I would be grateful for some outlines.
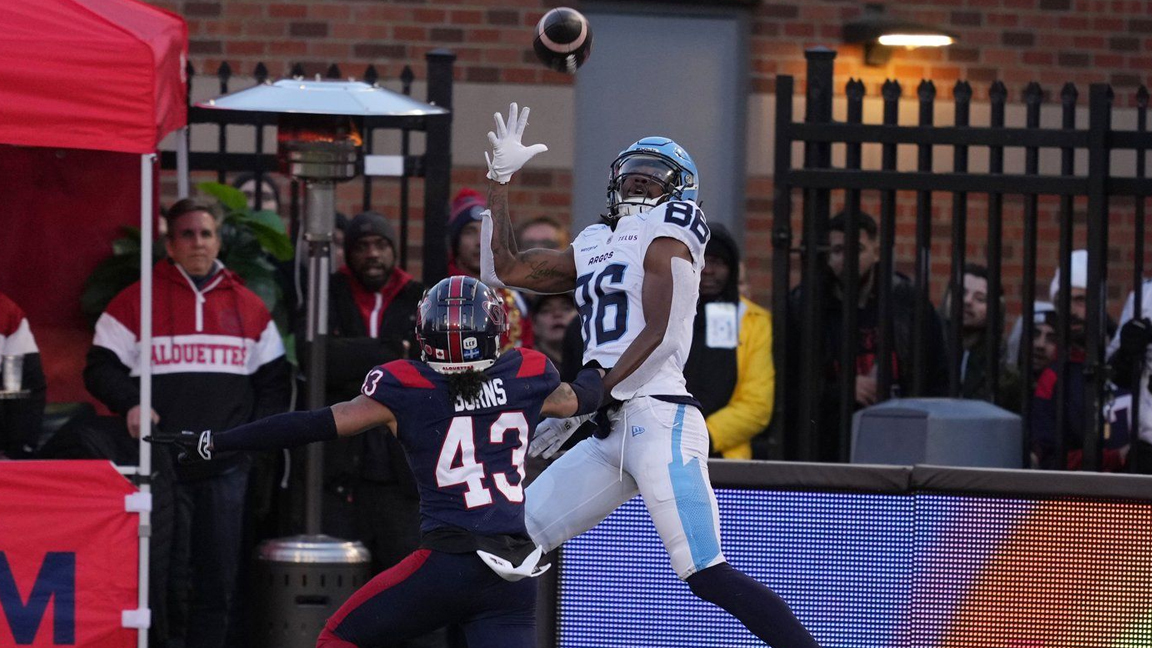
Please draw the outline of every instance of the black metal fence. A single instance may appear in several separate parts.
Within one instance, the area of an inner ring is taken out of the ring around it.
[[[825,306],[831,290],[840,290],[843,304],[859,304],[858,252],[862,191],[879,192],[879,259],[877,264],[878,358],[893,358],[893,294],[895,227],[898,192],[915,192],[915,271],[911,281],[916,301],[911,329],[911,363],[901,369],[912,372],[905,397],[927,395],[929,350],[930,318],[934,318],[929,292],[933,227],[931,206],[934,192],[951,196],[950,318],[946,332],[948,361],[946,396],[960,395],[961,303],[970,194],[987,194],[987,230],[988,306],[985,367],[991,400],[998,400],[1003,313],[1002,261],[1005,195],[1022,195],[1022,349],[1031,349],[1036,280],[1038,205],[1042,196],[1058,196],[1060,290],[1057,312],[1069,314],[1075,198],[1087,197],[1087,274],[1084,377],[1083,469],[1096,470],[1100,465],[1101,406],[1108,375],[1104,357],[1108,274],[1109,208],[1119,196],[1134,200],[1133,275],[1136,314],[1141,312],[1146,197],[1152,194],[1152,181],[1145,176],[1145,153],[1152,143],[1147,127],[1148,92],[1142,87],[1136,96],[1137,130],[1113,130],[1112,88],[1099,83],[1088,90],[1088,129],[1076,128],[1078,90],[1068,83],[1059,94],[1061,128],[1040,128],[1045,95],[1038,83],[1029,84],[1023,94],[1027,121],[1024,127],[1005,127],[1006,88],[998,81],[989,89],[990,125],[970,125],[972,88],[963,80],[954,86],[954,126],[936,126],[933,121],[936,87],[928,80],[917,87],[918,124],[898,124],[898,106],[904,89],[894,81],[884,83],[882,124],[863,123],[864,83],[853,79],[846,84],[847,120],[833,121],[833,51],[817,47],[808,52],[806,107],[803,121],[793,120],[794,78],[781,75],[776,82],[774,245],[773,279],[774,349],[778,371],[777,411],[789,413],[785,434],[795,444],[791,457],[810,460],[829,456],[829,442],[840,460],[848,460],[852,414],[856,407],[857,308],[842,308],[840,321],[827,321]],[[1055,453],[1062,468],[1065,457],[1064,439],[1070,333],[1069,318],[1061,317],[1058,332]],[[829,222],[834,191],[843,191],[844,271],[838,286],[829,280]],[[1022,354],[1024,438],[1023,457],[1028,458],[1033,366],[1030,353]],[[1135,177],[1116,177],[1110,167],[1113,150],[1136,151]],[[893,364],[883,359],[876,366],[877,396],[881,401],[893,396]],[[1004,152],[1010,146],[1024,149],[1023,173],[1005,173]],[[933,171],[933,146],[952,146],[952,170]],[[879,169],[863,169],[861,151],[866,144],[878,144],[882,151]],[[897,169],[897,146],[916,146],[916,170]],[[793,192],[802,193],[802,240],[794,249]],[[1040,150],[1059,150],[1060,173],[1041,173]],[[969,171],[969,152],[982,147],[988,151],[988,172]],[[838,327],[841,343],[835,358],[826,347],[826,327]],[[799,253],[801,289],[791,284],[793,253]],[[1133,395],[1132,440],[1138,438],[1139,394]],[[832,146],[845,145],[844,166],[833,168]],[[1075,174],[1076,152],[1087,152],[1087,173]],[[803,143],[803,164],[793,164],[793,143]],[[834,389],[835,413],[828,407]],[[841,368],[830,375],[829,365]]]
[[[427,103],[447,109],[448,113],[441,115],[368,117],[359,119],[365,154],[372,155],[376,131],[392,129],[399,131],[403,171],[399,184],[399,265],[408,266],[410,241],[410,178],[424,178],[424,218],[422,256],[423,280],[429,285],[447,275],[446,231],[451,165],[451,129],[453,98],[453,68],[456,54],[439,48],[427,53]],[[277,125],[277,114],[198,108],[191,101],[195,69],[189,61],[186,68],[189,104],[188,113],[189,126],[216,125],[218,132],[215,151],[190,151],[189,163],[191,171],[214,171],[220,183],[225,183],[229,173],[251,173],[255,175],[254,207],[258,208],[265,175],[280,170],[274,143],[270,148],[264,137],[264,127]],[[252,127],[255,136],[254,152],[230,151],[228,127]],[[289,211],[292,223],[299,224],[302,186],[294,178],[290,184]],[[221,96],[231,91],[234,72],[230,64],[223,61],[215,72]],[[372,209],[373,177],[361,174],[363,210]],[[403,94],[410,95],[415,76],[410,66],[405,66],[399,77]],[[410,144],[412,132],[425,132],[425,153],[413,155]],[[257,83],[269,82],[269,74],[265,65],[259,62],[251,72]],[[374,66],[368,65],[359,80],[376,85],[381,79]],[[176,153],[166,150],[161,156],[161,168],[176,170]],[[323,76],[335,80],[346,79],[341,70],[333,63]],[[305,78],[303,67],[297,63],[290,72],[291,78]]]

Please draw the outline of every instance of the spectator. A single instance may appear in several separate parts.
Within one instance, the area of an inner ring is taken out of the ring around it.
[[[341,402],[347,393],[360,389],[363,378],[374,366],[395,360],[419,356],[415,335],[417,306],[423,294],[423,286],[396,265],[395,232],[384,216],[370,210],[354,217],[348,225],[344,246],[348,265],[332,275],[330,286],[330,334],[326,375],[327,404]],[[324,529],[332,535],[360,540],[371,552],[375,571],[384,571],[416,548],[419,538],[418,497],[411,471],[394,436],[381,429],[326,445]]]
[[[1055,309],[1050,301],[1034,301],[1033,318],[1032,379],[1030,385],[1034,384],[1041,371],[1056,359]],[[1008,337],[1004,354],[1004,361],[1007,366],[1018,371],[1022,371],[1025,350],[1021,348],[1023,333],[1023,318],[1017,318]]]
[[[1067,368],[1064,374],[1065,405],[1064,409],[1065,429],[1064,435],[1065,461],[1068,470],[1078,470],[1083,462],[1082,451],[1085,432],[1084,418],[1085,392],[1088,387],[1084,377],[1086,330],[1084,321],[1072,313],[1069,324],[1070,343]],[[1059,363],[1054,361],[1040,373],[1034,393],[1030,433],[1033,450],[1033,465],[1045,469],[1059,468],[1058,456],[1054,450],[1057,431],[1057,388]],[[1101,444],[1103,451],[1102,471],[1118,472],[1125,470],[1128,434],[1104,435],[1102,429]]]
[[[541,295],[535,302],[532,310],[533,328],[535,335],[535,349],[543,353],[558,367],[562,364],[564,337],[569,324],[576,318],[577,308],[570,293]]]
[[[915,369],[912,365],[915,312],[918,296],[912,281],[897,273],[892,276],[891,314],[892,344],[892,394],[878,393],[877,374],[879,342],[883,329],[878,317],[879,280],[878,275],[879,245],[877,223],[870,215],[861,212],[858,276],[857,349],[855,373],[855,410],[869,406],[893,396],[912,396]],[[845,240],[845,216],[842,212],[830,220],[828,274],[816,280],[826,281],[823,311],[823,391],[817,395],[821,420],[818,458],[823,461],[838,461],[840,456],[839,407],[838,382],[842,370],[839,364],[843,292],[842,286]],[[944,396],[947,390],[947,371],[945,345],[941,324],[934,310],[929,310],[926,322],[925,340],[926,378],[921,396]],[[794,289],[790,297],[791,330],[799,336],[801,307],[804,288],[803,284]],[[789,376],[792,381],[800,377],[800,344],[792,343],[788,347]],[[787,416],[798,416],[800,399],[807,396],[792,388],[787,390],[789,403]],[[786,437],[789,455],[795,456],[798,439]],[[800,423],[793,419],[786,428],[793,436]]]
[[[139,314],[141,289],[139,281],[117,295],[99,319],[84,373],[86,388],[112,411],[126,418],[129,434],[138,439],[142,415],[166,430],[222,430],[287,410],[290,394],[289,367],[278,331],[262,301],[217,259],[220,251],[219,223],[207,206],[186,198],[173,205],[167,215],[166,258],[154,266],[153,313],[154,336],[152,350],[140,350]],[[172,644],[192,648],[222,646],[227,632],[238,566],[250,458],[238,453],[193,466],[176,465],[171,457],[158,453],[153,464],[156,471],[175,476],[176,515],[170,567],[168,599],[172,604]],[[150,354],[153,366],[153,412],[141,414],[138,378],[142,353]]]
[[[518,231],[517,238],[519,249],[530,249],[537,248],[555,250],[566,248],[570,242],[570,237],[566,228],[552,218],[546,216],[542,216],[533,219],[523,224]]]
[[[464,275],[479,279],[480,271],[481,229],[481,215],[486,209],[485,199],[475,190],[465,188],[460,191],[453,200],[451,207],[451,215],[448,226],[449,232],[449,275]],[[527,302],[519,291],[507,289],[495,289],[498,295],[503,299],[508,319],[508,328],[502,339],[503,350],[521,347],[534,349],[535,339]]]
[[[986,267],[976,264],[966,264],[964,268],[961,331],[960,378],[960,398],[992,400],[987,372],[988,353],[988,324],[987,315],[988,275]],[[999,375],[998,404],[1019,412],[1020,406],[1020,388],[1018,375],[1001,361]],[[951,313],[951,298],[946,295],[941,311],[942,319],[947,321]],[[996,351],[998,361],[1004,355]]]
[[[26,397],[0,400],[0,458],[29,458],[36,449],[42,424],[46,393],[46,383],[37,346],[23,310],[5,294],[0,293],[0,357],[13,356],[21,358],[20,391],[28,393]]]
[[[1071,260],[1069,312],[1071,316],[1070,320],[1074,325],[1078,322],[1087,322],[1086,311],[1088,251],[1083,249],[1072,251]],[[1055,309],[1059,312],[1060,298],[1059,292],[1060,286],[1060,269],[1057,268],[1050,285],[1050,297]],[[1105,328],[1103,332],[1105,347],[1114,335],[1117,329],[1117,325],[1111,317],[1106,315],[1104,323]]]
[[[772,356],[771,317],[766,310],[738,295],[740,256],[736,241],[723,225],[711,225],[712,236],[706,247],[691,348],[684,370],[688,390],[701,404],[710,439],[710,455],[731,459],[752,459],[751,439],[765,429],[771,418],[774,402],[775,374]]]
[[[1152,315],[1152,280],[1146,280],[1142,286],[1142,311],[1139,318],[1134,315],[1135,301],[1134,291],[1129,293],[1120,318],[1120,333],[1110,344],[1107,351],[1112,373],[1112,381],[1118,387],[1140,396],[1139,422],[1134,426],[1138,431],[1132,445],[1136,471],[1146,474],[1152,474],[1152,390],[1150,375],[1152,371],[1152,357],[1149,353],[1149,346],[1152,342],[1152,325],[1149,321]]]
[[[1057,348],[1058,340],[1056,331],[1057,321],[1057,316],[1053,308],[1042,309],[1040,305],[1045,302],[1038,302],[1034,314],[1032,353],[1032,362],[1033,374],[1030,385],[1034,385],[1040,374],[1057,359]],[[1023,362],[1019,362],[1019,366],[1023,366]]]

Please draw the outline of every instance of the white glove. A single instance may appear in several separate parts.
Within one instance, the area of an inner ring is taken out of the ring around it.
[[[546,459],[552,457],[561,447],[582,425],[593,417],[594,413],[561,419],[549,418],[539,424],[535,431],[535,435],[529,447],[529,455],[533,457],[541,457]]]
[[[549,150],[545,144],[538,144],[525,147],[521,141],[530,111],[527,106],[520,112],[516,103],[510,103],[507,127],[501,114],[495,112],[496,132],[488,132],[488,138],[493,148],[491,157],[486,151],[485,155],[489,170],[487,177],[492,180],[504,184],[533,157],[537,154]]]

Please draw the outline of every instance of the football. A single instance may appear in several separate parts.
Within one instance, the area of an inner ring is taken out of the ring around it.
[[[570,74],[574,73],[589,57],[592,45],[592,33],[588,20],[579,12],[569,7],[560,7],[548,11],[537,24],[533,47],[538,58],[551,69]]]

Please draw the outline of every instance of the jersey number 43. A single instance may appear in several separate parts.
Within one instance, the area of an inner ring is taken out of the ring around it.
[[[524,501],[523,481],[525,477],[524,461],[528,445],[529,426],[523,412],[504,412],[490,425],[487,442],[494,444],[503,444],[508,431],[518,435],[518,443],[511,449],[511,465],[519,476],[515,484],[511,483],[507,473],[499,472],[489,475],[483,461],[477,461],[476,442],[474,431],[474,418],[470,416],[454,417],[450,423],[444,443],[438,457],[436,469],[437,484],[439,488],[463,484],[467,485],[464,495],[466,507],[470,509],[491,504],[494,500],[491,491],[485,484],[486,477],[509,503],[520,503]]]

